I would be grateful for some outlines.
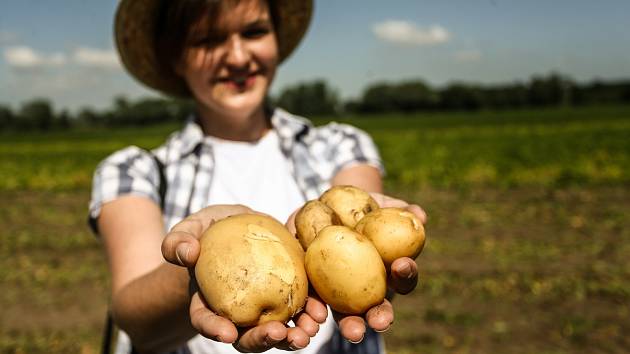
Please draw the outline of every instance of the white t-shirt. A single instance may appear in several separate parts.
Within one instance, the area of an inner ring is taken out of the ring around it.
[[[254,143],[229,141],[212,137],[204,137],[210,140],[213,150],[215,162],[215,167],[210,189],[209,204],[243,204],[255,210],[269,214],[284,224],[291,213],[303,205],[305,201],[291,173],[287,159],[280,150],[278,137],[275,131],[271,130],[262,138]],[[229,354],[239,353],[231,345],[220,343],[198,336],[187,343],[192,353],[212,353]],[[312,338],[307,348],[294,352],[302,354],[325,354],[320,349],[331,337],[335,325],[330,312],[327,321],[320,329],[316,337]],[[287,354],[284,350],[272,349],[265,353]]]
[[[231,141],[210,137],[204,138],[211,141],[215,161],[214,170],[209,193],[209,205],[220,204],[243,204],[257,211],[263,212],[272,216],[284,224],[291,213],[303,205],[305,201],[291,173],[287,159],[280,150],[278,137],[276,132],[272,130],[255,143]]]

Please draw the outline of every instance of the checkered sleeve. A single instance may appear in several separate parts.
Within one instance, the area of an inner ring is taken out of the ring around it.
[[[135,146],[131,146],[113,153],[99,164],[94,174],[92,192],[89,207],[89,215],[90,225],[95,233],[98,233],[96,227],[96,220],[100,214],[102,205],[124,195],[134,195],[146,197],[159,204],[159,172],[156,164],[149,152]]]
[[[330,150],[328,155],[332,158],[335,166],[333,171],[332,176],[336,175],[341,169],[360,164],[366,164],[374,167],[378,169],[383,177],[385,174],[385,169],[377,147],[373,140],[367,133],[360,129],[347,124],[341,124],[333,122],[324,127],[323,132],[327,137],[328,143]]]

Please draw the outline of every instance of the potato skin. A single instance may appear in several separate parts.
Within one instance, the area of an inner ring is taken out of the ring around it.
[[[423,249],[425,241],[425,235],[424,228],[420,220],[412,213],[399,208],[383,208],[374,211],[366,215],[356,226],[356,231],[370,239],[378,251],[386,266],[388,268],[395,259],[402,257],[409,257],[415,259]]]
[[[383,302],[386,294],[386,271],[378,252],[369,240],[346,226],[326,226],[312,242],[306,252],[305,264],[309,280],[319,296],[336,311],[346,314],[363,314],[370,308]]]
[[[332,209],[339,217],[343,225],[351,228],[355,227],[358,221],[370,212],[379,208],[377,202],[366,192],[356,187],[345,185],[343,186],[335,186],[329,189],[320,196],[319,200]]]
[[[295,220],[295,224],[297,233],[297,237],[304,250],[306,250],[312,241],[324,227],[332,225],[341,225],[341,222],[333,210],[318,200],[312,200],[307,202],[297,214]]]
[[[299,243],[283,225],[269,216],[243,214],[226,218],[215,223],[208,228],[201,239],[201,252],[195,270],[195,274],[200,290],[211,309],[220,315],[228,318],[240,327],[252,326],[275,320],[285,323],[305,305],[308,292],[308,282],[304,266],[304,252]]]

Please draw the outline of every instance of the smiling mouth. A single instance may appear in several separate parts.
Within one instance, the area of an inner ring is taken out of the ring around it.
[[[252,86],[256,78],[260,74],[257,70],[256,72],[252,72],[245,75],[232,76],[226,77],[221,77],[217,79],[217,82],[231,86],[239,89],[243,89],[248,88]]]

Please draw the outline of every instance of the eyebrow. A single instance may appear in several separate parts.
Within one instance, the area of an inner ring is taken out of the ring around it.
[[[264,18],[266,19],[261,19],[255,20],[249,23],[247,23],[245,27],[252,27],[266,25],[271,25],[271,20],[268,18]]]

